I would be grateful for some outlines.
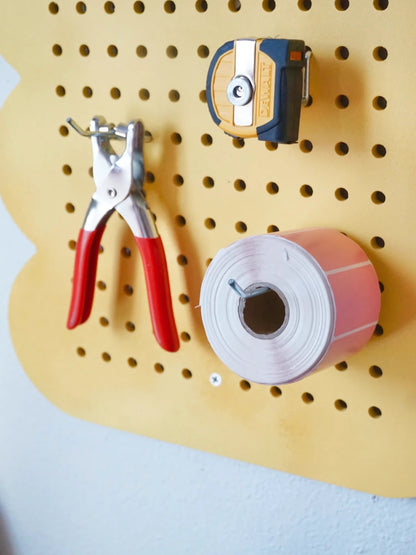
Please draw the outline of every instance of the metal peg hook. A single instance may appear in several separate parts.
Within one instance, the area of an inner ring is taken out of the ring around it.
[[[229,279],[227,283],[242,299],[247,299],[255,297],[263,294],[268,292],[270,288],[266,287],[260,286],[247,294],[238,284],[234,279]]]
[[[306,106],[309,102],[310,98],[310,60],[312,53],[311,49],[305,51],[305,64],[303,76],[303,81],[302,100],[301,102],[302,106]]]
[[[82,129],[71,117],[67,117],[66,121],[76,132],[82,136],[89,138],[95,136],[107,137],[113,139],[121,140],[125,140],[127,135],[127,126],[119,123],[118,127],[111,123],[107,123],[99,128],[99,130],[94,132],[87,130]],[[145,131],[144,138],[144,142],[149,142],[152,140],[152,136],[149,131]]]

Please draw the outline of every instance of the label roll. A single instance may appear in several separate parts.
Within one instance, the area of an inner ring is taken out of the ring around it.
[[[259,383],[276,385],[298,381],[317,370],[338,363],[362,348],[372,335],[378,320],[380,305],[380,290],[377,275],[365,252],[353,240],[333,229],[318,228],[255,236],[242,239],[219,251],[209,266],[203,280],[200,297],[202,320],[208,340],[214,351],[227,367],[245,379]]]

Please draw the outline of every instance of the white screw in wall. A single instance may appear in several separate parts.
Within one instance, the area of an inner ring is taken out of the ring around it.
[[[222,381],[222,376],[217,373],[212,373],[209,378],[210,383],[215,387],[217,387],[221,385]]]

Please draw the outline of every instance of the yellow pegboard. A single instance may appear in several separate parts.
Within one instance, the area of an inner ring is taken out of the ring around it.
[[[64,411],[86,420],[352,488],[388,496],[415,496],[416,451],[412,442],[416,416],[413,344],[415,331],[415,255],[413,208],[415,202],[413,138],[415,76],[410,67],[416,41],[413,27],[416,5],[411,1],[364,0],[298,0],[118,1],[27,1],[3,5],[0,40],[2,56],[19,72],[22,81],[0,111],[1,192],[5,203],[22,230],[38,248],[15,282],[11,298],[10,322],[13,341],[25,371],[42,393]],[[206,340],[198,307],[200,286],[207,264],[220,248],[245,235],[316,226],[330,226],[347,233],[365,249],[377,269],[382,289],[382,310],[375,336],[359,355],[295,384],[272,388],[242,381],[218,361]],[[141,262],[132,236],[123,220],[113,215],[103,237],[93,310],[87,323],[70,332],[66,328],[76,238],[93,189],[90,143],[66,128],[67,115],[86,126],[97,113],[116,123],[140,117],[154,138],[146,147],[147,199],[156,216],[167,254],[175,314],[181,338],[179,353],[163,352],[152,336]],[[268,36],[303,39],[312,49],[311,86],[312,104],[302,110],[299,145],[279,145],[249,140],[241,144],[222,133],[209,117],[204,92],[209,59],[223,42],[236,38]],[[221,374],[222,384],[215,388],[210,382],[211,373]]]

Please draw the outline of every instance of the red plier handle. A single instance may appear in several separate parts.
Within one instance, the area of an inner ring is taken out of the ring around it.
[[[115,210],[121,214],[131,228],[143,262],[148,299],[154,335],[161,347],[172,352],[179,350],[179,340],[173,311],[166,258],[162,241],[157,232],[153,217],[148,207],[141,189],[143,181],[143,168],[142,153],[143,127],[141,123],[136,121],[123,128],[126,140],[126,149],[118,158],[109,144],[107,126],[105,132],[99,132],[106,121],[98,117],[93,119],[90,126],[94,157],[94,173],[97,189],[93,197],[82,228],[79,233],[76,249],[72,295],[67,324],[68,329],[72,329],[86,321],[91,313],[94,294],[99,250],[103,233],[108,219]]]
[[[155,238],[145,238],[135,237],[143,262],[148,299],[154,335],[163,349],[175,353],[179,348],[179,340],[174,317],[165,252],[161,238],[159,236]],[[77,243],[74,272],[72,295],[67,324],[68,329],[72,329],[83,323],[89,318],[93,303],[98,257],[101,239],[105,228],[105,224],[93,231],[80,230]]]

